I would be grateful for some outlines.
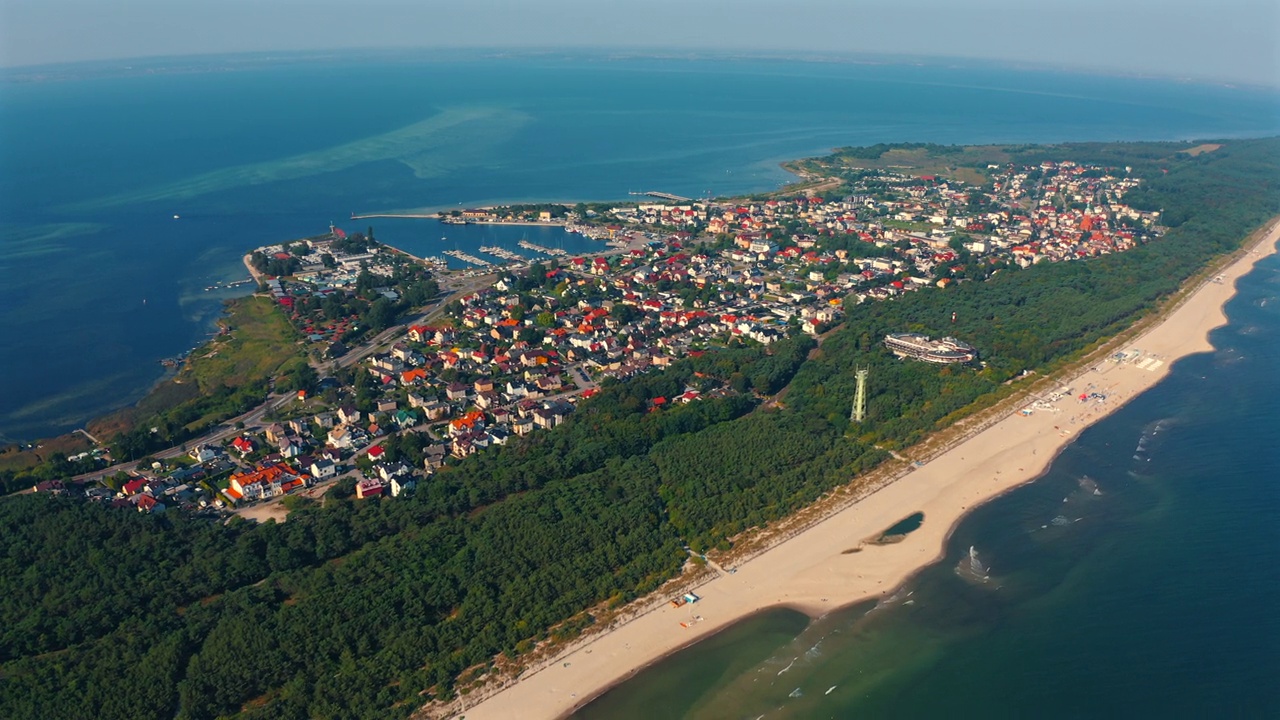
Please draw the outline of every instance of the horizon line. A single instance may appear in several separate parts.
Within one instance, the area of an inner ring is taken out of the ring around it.
[[[66,77],[71,69],[97,70],[99,75],[124,74],[131,72],[176,72],[191,71],[218,61],[247,61],[258,66],[287,62],[328,59],[356,59],[377,57],[455,55],[460,52],[468,54],[470,59],[558,55],[570,59],[576,56],[606,57],[611,60],[662,59],[694,62],[708,60],[756,60],[782,62],[848,64],[987,66],[1020,72],[1041,72],[1135,80],[1216,86],[1234,89],[1275,92],[1280,91],[1280,77],[1270,83],[1209,76],[1193,76],[1132,71],[1086,64],[1068,64],[1009,58],[937,54],[836,51],[828,50],[735,48],[706,49],[677,46],[535,46],[501,47],[481,45],[453,46],[404,46],[261,50],[124,56],[23,64],[0,64],[0,81],[29,81],[58,79],[36,76],[54,74]],[[162,63],[188,63],[187,67],[163,67]]]

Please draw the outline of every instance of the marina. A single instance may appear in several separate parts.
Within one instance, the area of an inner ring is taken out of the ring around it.
[[[594,240],[607,240],[614,237],[614,231],[607,227],[603,227],[587,224],[567,223],[564,227],[566,232],[570,233],[579,234]]]
[[[475,265],[482,267],[490,267],[495,264],[460,250],[444,250],[443,254],[463,261]]]
[[[567,257],[569,253],[561,249],[544,247],[522,239],[518,244],[520,247],[532,250],[550,256]]]
[[[480,251],[487,254],[500,258],[504,260],[518,263],[527,262],[528,258],[519,254],[498,246],[481,246]]]
[[[227,282],[219,282],[204,288],[206,292],[217,290],[233,288],[249,284],[254,283],[254,279],[251,277],[240,280]]]

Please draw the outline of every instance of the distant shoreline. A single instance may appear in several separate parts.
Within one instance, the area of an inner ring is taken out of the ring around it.
[[[531,58],[579,61],[635,62],[639,61],[746,62],[924,67],[996,69],[1013,72],[1050,72],[1078,76],[1236,88],[1274,92],[1279,88],[1273,78],[1266,80],[1211,75],[1163,74],[1152,71],[1053,63],[1025,59],[991,58],[937,54],[918,54],[883,52],[858,53],[836,50],[762,50],[755,48],[720,49],[644,47],[610,48],[535,46],[517,48],[479,45],[451,48],[386,48],[374,47],[333,49],[259,50],[228,53],[169,54],[113,57],[97,59],[46,59],[0,67],[0,82],[19,83],[54,82],[116,77],[235,72],[239,73],[307,63],[387,61],[485,61],[497,58]]]
[[[1024,418],[1017,411],[1027,400],[1000,403],[1003,419],[946,449],[921,468],[907,467],[894,479],[856,494],[849,504],[736,566],[734,574],[719,575],[697,586],[699,614],[706,620],[686,629],[678,626],[677,611],[660,605],[642,608],[636,618],[577,645],[464,711],[468,720],[514,717],[566,717],[636,673],[761,611],[786,606],[814,617],[889,594],[944,556],[946,544],[961,520],[980,505],[1040,477],[1081,431],[1110,415],[1164,378],[1178,359],[1212,349],[1208,333],[1226,322],[1224,305],[1236,295],[1235,282],[1262,259],[1278,252],[1280,217],[1273,219],[1240,249],[1193,277],[1159,315],[1141,320],[1090,356],[1085,368],[1043,380],[1041,388],[1094,386],[1108,396],[1105,404],[1075,401],[1073,393],[1060,402],[1060,413],[1038,412]],[[864,546],[863,542],[913,512],[924,512],[926,521],[897,544]],[[1135,363],[1111,363],[1107,358],[1117,350],[1137,346],[1161,362],[1157,368],[1140,369]],[[864,547],[861,553],[842,554],[849,547]]]

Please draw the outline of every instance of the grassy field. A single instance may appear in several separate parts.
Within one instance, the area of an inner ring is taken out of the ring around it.
[[[16,445],[7,447],[0,451],[0,472],[9,471],[16,472],[34,467],[47,460],[56,452],[69,456],[92,449],[92,444],[82,435],[75,433],[40,441],[34,450],[20,450]]]
[[[255,296],[229,301],[228,316],[219,323],[228,331],[193,353],[174,381],[180,384],[195,382],[201,391],[208,392],[221,386],[236,387],[252,381],[276,375],[291,361],[304,356],[300,343],[301,338],[279,306],[269,298]]]

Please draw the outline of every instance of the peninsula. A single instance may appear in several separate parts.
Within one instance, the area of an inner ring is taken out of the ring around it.
[[[0,505],[13,530],[5,556],[31,570],[6,574],[6,716],[172,714],[195,718],[279,715],[553,717],[569,712],[630,673],[759,609],[784,604],[814,615],[891,589],[936,556],[954,521],[977,504],[1032,478],[1083,428],[1159,380],[1177,358],[1202,349],[1236,278],[1275,247],[1280,200],[1280,141],[1236,140],[1204,145],[1152,143],[1001,147],[886,146],[848,149],[791,165],[805,185],[764,196],[702,201],[622,202],[485,210],[486,215],[559,222],[602,243],[590,255],[552,255],[535,246],[481,249],[485,263],[454,271],[385,246],[368,233],[331,232],[255,250],[246,260],[262,282],[213,345],[188,357],[178,403],[145,402],[93,456],[8,477],[36,489]],[[897,542],[862,543],[917,512],[924,522]],[[57,691],[72,685],[89,688],[80,698]]]

